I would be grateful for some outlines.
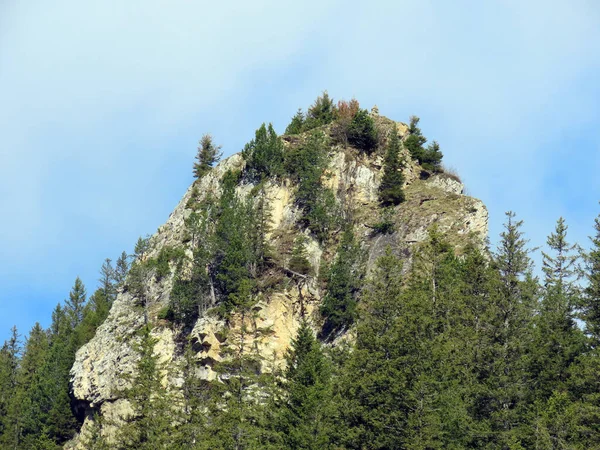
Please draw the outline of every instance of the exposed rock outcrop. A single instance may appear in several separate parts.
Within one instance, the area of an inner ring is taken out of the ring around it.
[[[394,234],[373,234],[372,224],[378,220],[380,209],[377,203],[377,192],[382,173],[382,155],[365,156],[353,149],[332,147],[330,161],[324,181],[335,192],[337,200],[352,209],[358,235],[367,253],[368,267],[389,247],[410,260],[412,247],[426,239],[429,227],[435,223],[459,252],[470,242],[483,247],[487,233],[487,210],[481,201],[464,195],[463,185],[454,177],[443,174],[432,174],[422,180],[422,169],[405,154],[404,172],[406,201],[395,208],[393,214],[397,225]],[[114,419],[127,414],[128,404],[118,397],[126,383],[123,373],[133,373],[138,356],[134,350],[137,334],[145,319],[144,310],[126,285],[114,303],[107,319],[98,329],[95,337],[78,351],[72,371],[72,395],[88,412],[83,431],[93,422],[91,411]],[[300,324],[302,311],[318,325],[317,310],[323,294],[314,276],[301,283],[291,282],[283,288],[262,296],[254,308],[257,325],[263,332],[258,347],[264,361],[263,370],[268,370],[268,364],[282,364],[284,355]],[[223,161],[209,173],[190,187],[166,222],[151,239],[151,248],[148,257],[155,257],[166,247],[181,248],[190,256],[190,243],[187,237],[185,220],[191,213],[189,203],[193,196],[220,195],[220,181],[226,170],[243,168],[245,162],[239,153]],[[161,310],[168,305],[173,282],[173,274],[161,278],[149,277],[146,281],[147,317],[155,326],[152,334],[159,340],[154,350],[175,370],[182,357],[181,328],[158,318]],[[215,315],[206,314],[198,319],[190,334],[199,367],[199,376],[209,380],[215,379],[214,364],[225,358],[229,338],[239,322],[234,313],[228,324]],[[271,212],[271,233],[295,227],[296,233],[304,232],[296,225],[301,212],[295,203],[294,186],[285,180],[280,183],[268,182],[264,187],[265,197]],[[334,247],[321,245],[307,234],[307,256],[315,272],[319,272],[323,258],[334,254]],[[241,196],[251,195],[253,185],[241,184],[237,189]],[[397,124],[401,135],[407,131],[406,124]],[[170,383],[176,386],[179,378],[175,375],[170,377]],[[82,446],[76,441],[71,446]],[[378,116],[377,120],[389,120]]]

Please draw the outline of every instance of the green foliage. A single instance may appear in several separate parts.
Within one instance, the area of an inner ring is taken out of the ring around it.
[[[394,124],[388,144],[383,166],[383,174],[381,183],[379,189],[379,201],[384,206],[397,205],[405,200],[405,196],[403,190],[404,179],[402,173],[403,163],[400,156],[400,141],[398,135],[396,126]]]
[[[288,266],[289,269],[297,273],[304,275],[313,275],[314,271],[308,259],[305,246],[306,240],[305,236],[299,235],[295,240],[293,249],[292,250],[292,254]]]
[[[298,109],[296,113],[292,118],[290,124],[286,127],[285,134],[290,135],[298,134],[304,131],[305,119],[302,109]]]
[[[337,252],[336,257],[327,274],[327,290],[319,311],[325,320],[322,331],[324,337],[328,337],[333,333],[349,327],[355,321],[357,302],[356,297],[361,285],[364,270],[362,262],[362,253],[360,247],[351,228],[347,228],[343,234]]]
[[[122,397],[129,401],[132,409],[132,413],[125,424],[120,426],[116,441],[120,449],[149,449],[166,448],[172,443],[174,420],[178,406],[176,398],[162,387],[162,378],[166,376],[167,368],[160,360],[154,349],[157,339],[153,337],[149,326],[144,326],[140,331],[140,340],[135,349],[140,356],[133,376],[123,376],[130,386],[121,392]]]
[[[176,248],[168,246],[164,246],[160,251],[156,258],[149,258],[144,263],[149,270],[153,270],[157,281],[171,274],[171,264],[175,263],[176,265],[180,264],[185,257],[185,251],[181,248]]]
[[[531,376],[536,379],[540,387],[536,393],[539,400],[548,401],[554,390],[563,388],[567,380],[570,366],[578,355],[582,353],[584,343],[583,336],[575,323],[575,310],[579,295],[579,289],[576,283],[578,257],[577,246],[567,243],[567,226],[561,217],[557,222],[555,232],[548,237],[547,244],[553,254],[543,252],[544,291],[535,320],[535,340],[532,355]]]
[[[193,172],[195,178],[200,178],[210,171],[215,164],[219,162],[222,156],[221,147],[214,144],[212,136],[209,134],[204,134],[201,139],[196,158],[197,162],[194,163]]]
[[[422,165],[423,169],[435,172],[441,172],[441,163],[443,156],[439,144],[435,141],[425,148],[424,145],[428,140],[422,135],[421,129],[417,126],[420,120],[417,116],[411,116],[409,128],[409,136],[405,139],[404,144],[413,159],[415,159]]]
[[[331,438],[333,431],[331,393],[331,370],[320,344],[307,322],[303,321],[298,331],[296,338],[292,340],[291,346],[286,356],[286,369],[284,375],[281,400],[277,404],[275,414],[277,431],[280,436],[284,448],[295,449],[308,449],[315,450],[331,448]]]
[[[308,110],[304,124],[303,131],[307,131],[331,123],[335,118],[335,107],[333,101],[328,95],[327,91],[324,91],[321,96],[318,97]]]
[[[585,290],[585,295],[582,300],[582,315],[585,322],[586,331],[592,340],[595,347],[600,349],[600,215],[595,219],[594,226],[594,235],[590,238],[592,245],[590,252],[586,256],[586,269],[585,274],[588,284]]]
[[[263,123],[260,128],[256,131],[254,139],[247,144],[242,151],[242,155],[246,161],[245,177],[250,181],[257,183],[266,178],[275,178],[280,177],[283,173],[283,144],[280,138],[276,134],[272,125],[267,126]]]
[[[378,141],[377,136],[377,130],[373,120],[367,110],[361,109],[354,116],[350,124],[348,131],[348,142],[353,146],[370,154],[377,146]]]
[[[405,139],[404,144],[412,158],[417,160],[420,164],[422,161],[425,150],[422,146],[428,141],[422,134],[421,130],[418,126],[420,119],[416,116],[411,116],[410,118],[409,131],[409,136]]]
[[[420,161],[424,169],[429,170],[435,172],[442,172],[441,163],[443,156],[442,152],[440,151],[440,147],[437,141],[433,141],[424,151]]]
[[[394,232],[396,227],[394,216],[395,211],[394,211],[393,207],[389,207],[382,209],[379,221],[372,225],[372,227],[375,233],[386,234],[390,234]]]
[[[319,132],[311,133],[306,143],[300,147],[289,152],[286,156],[285,166],[290,178],[297,184],[296,201],[303,211],[303,223],[319,240],[324,241],[330,233],[339,227],[340,215],[335,196],[331,190],[324,187],[322,180],[329,161],[327,153],[327,143],[323,134]]]

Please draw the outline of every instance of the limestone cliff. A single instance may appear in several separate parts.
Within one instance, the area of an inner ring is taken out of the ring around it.
[[[426,239],[428,228],[435,223],[458,251],[470,242],[482,246],[487,236],[487,210],[481,201],[464,195],[463,185],[456,177],[442,173],[432,174],[423,172],[420,167],[406,155],[404,172],[406,201],[394,208],[395,232],[391,234],[375,234],[372,227],[381,211],[376,199],[382,172],[382,150],[368,156],[351,148],[340,146],[331,146],[325,183],[334,190],[337,201],[352,209],[356,232],[366,253],[369,268],[388,246],[410,261],[412,247]],[[136,353],[132,348],[138,330],[144,324],[145,316],[132,290],[126,285],[119,294],[106,321],[101,325],[93,339],[78,351],[72,371],[72,394],[79,409],[86,416],[84,428],[89,427],[94,413],[116,418],[127,412],[127,403],[117,395],[126,382],[123,373],[130,373],[135,369]],[[324,292],[316,276],[301,284],[290,283],[261,297],[254,308],[260,327],[269,330],[261,339],[259,347],[266,364],[281,364],[285,352],[300,323],[300,305],[317,329],[321,322],[317,310]],[[221,180],[225,172],[231,169],[243,169],[245,162],[239,153],[224,160],[210,172],[190,187],[168,219],[151,238],[148,258],[156,257],[164,247],[178,248],[191,255],[191,244],[186,228],[186,218],[191,214],[190,201],[197,201],[209,194],[219,197]],[[335,252],[334,244],[321,244],[297,224],[301,213],[295,202],[295,187],[289,180],[267,182],[264,191],[271,213],[271,234],[275,249],[285,260],[285,252],[276,236],[283,230],[306,234],[308,259],[318,275],[322,261],[330,260]],[[148,277],[145,284],[147,317],[154,325],[153,334],[159,339],[155,350],[174,371],[168,382],[175,387],[182,382],[177,375],[177,363],[182,357],[182,328],[158,318],[161,310],[168,305],[174,277],[172,273],[163,277]],[[200,377],[214,379],[213,365],[224,357],[223,349],[228,345],[228,329],[235,328],[239,322],[234,314],[227,323],[216,315],[206,314],[198,319],[190,334],[199,364]],[[236,189],[240,196],[251,196],[253,185],[241,183]],[[302,136],[284,137],[286,148],[293,147]],[[389,119],[375,117],[381,130],[389,129]],[[399,122],[398,129],[401,135],[407,135],[407,126]]]

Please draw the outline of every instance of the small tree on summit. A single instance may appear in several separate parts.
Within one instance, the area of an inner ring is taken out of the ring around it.
[[[379,189],[379,200],[383,206],[387,206],[396,205],[404,201],[405,197],[402,187],[404,181],[402,173],[402,162],[400,158],[400,143],[396,126],[394,126],[387,148],[383,169],[384,171],[381,183]]]
[[[405,147],[408,149],[410,154],[413,159],[417,159],[419,163],[422,163],[423,155],[425,151],[423,145],[428,141],[423,135],[420,128],[418,126],[420,119],[416,116],[411,116],[410,118],[409,131],[410,135],[406,138],[405,143]]]
[[[370,154],[377,146],[377,130],[374,122],[367,110],[361,109],[354,116],[348,128],[348,142],[353,146]]]
[[[195,178],[200,178],[210,171],[214,164],[218,163],[222,156],[221,147],[214,144],[212,136],[209,134],[204,134],[201,139],[196,157],[197,161],[194,165],[193,172]]]

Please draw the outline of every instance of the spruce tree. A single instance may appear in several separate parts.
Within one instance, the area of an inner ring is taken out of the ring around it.
[[[116,285],[116,274],[115,270],[112,265],[111,259],[106,258],[101,267],[100,272],[100,276],[99,280],[100,285],[100,289],[103,290],[104,294],[111,302],[115,299],[117,286]]]
[[[434,141],[424,150],[421,162],[424,169],[431,170],[429,171],[437,172],[441,171],[441,163],[443,156],[442,152],[440,151],[440,147],[438,141]]]
[[[408,150],[412,158],[417,160],[421,165],[425,151],[423,145],[428,141],[422,134],[421,130],[418,126],[420,119],[416,116],[411,116],[410,118],[409,131],[409,136],[405,139],[404,144]]]
[[[396,205],[404,201],[405,197],[403,190],[404,179],[402,173],[403,166],[400,154],[400,142],[397,131],[396,125],[394,124],[388,144],[384,161],[383,170],[383,174],[379,190],[379,201],[384,206]]]
[[[288,135],[292,135],[301,133],[303,131],[305,120],[304,114],[300,108],[292,118],[290,124],[286,127],[285,134]]]
[[[402,263],[388,248],[384,256],[377,260],[375,269],[368,281],[362,297],[360,320],[357,326],[356,342],[349,358],[342,369],[341,377],[337,384],[335,400],[344,426],[338,433],[337,439],[343,448],[359,449],[364,448],[402,448],[407,413],[404,409],[406,380],[400,364],[403,353],[401,349],[402,342],[397,339],[394,331],[397,319],[403,314],[402,283]]]
[[[582,308],[582,316],[585,323],[585,329],[591,340],[594,348],[600,348],[600,215],[595,219],[594,228],[594,234],[590,239],[592,243],[592,247],[586,258],[586,268],[585,275],[588,283],[585,289]]]
[[[344,232],[337,250],[336,256],[327,274],[327,290],[320,308],[320,312],[324,320],[322,332],[324,337],[328,337],[333,333],[349,327],[354,321],[356,316],[357,296],[364,273],[361,250],[352,229],[348,227]]]
[[[309,130],[331,123],[335,118],[335,107],[333,101],[329,96],[327,91],[324,91],[308,109],[305,120],[304,129]]]
[[[281,436],[284,448],[292,449],[307,449],[316,450],[329,448],[332,434],[331,387],[330,379],[331,375],[329,364],[318,341],[307,322],[303,321],[297,333],[286,356],[286,366],[283,383],[283,398],[276,412],[276,427]]]
[[[488,367],[482,381],[487,391],[485,398],[478,400],[485,410],[477,413],[486,416],[489,421],[492,441],[501,446],[510,446],[522,437],[523,430],[527,428],[525,416],[526,399],[531,387],[531,377],[528,370],[528,359],[533,340],[532,329],[534,311],[537,295],[537,281],[532,274],[532,262],[529,255],[528,242],[521,231],[522,221],[515,221],[515,214],[508,211],[506,224],[493,260],[498,272],[496,283],[485,318],[486,325],[485,331],[489,345],[482,349],[485,353]]]
[[[246,161],[246,170],[245,175],[249,181],[257,183],[267,178],[274,177],[280,177],[283,173],[283,161],[284,157],[283,148],[283,143],[271,124],[267,126],[263,123],[260,128],[256,131],[254,139],[247,144],[242,151],[242,155]]]
[[[219,162],[222,156],[221,147],[214,144],[212,136],[209,134],[204,134],[200,141],[196,158],[197,162],[194,163],[193,173],[195,178],[201,178],[212,169],[215,164]]]
[[[72,288],[68,298],[65,303],[65,309],[73,329],[83,320],[83,312],[86,300],[86,291],[82,281],[79,277],[77,277]]]
[[[135,348],[139,355],[134,376],[124,376],[130,386],[122,392],[124,398],[129,401],[133,412],[127,419],[126,424],[120,427],[116,440],[119,448],[128,449],[144,449],[153,450],[159,448],[168,448],[172,443],[177,414],[178,403],[172,394],[164,388],[162,381],[166,373],[167,368],[154,351],[157,339],[152,336],[150,327],[146,325],[140,331],[140,339]]]
[[[115,280],[117,288],[124,286],[126,276],[129,270],[129,264],[128,259],[129,257],[124,250],[121,255],[117,260],[115,271]]]
[[[20,360],[20,342],[18,332],[14,325],[11,330],[11,337],[5,342],[0,350],[0,436],[10,434],[14,432],[10,419],[8,415],[14,398],[16,394],[17,386],[17,379]]]
[[[374,122],[367,110],[360,109],[354,116],[350,124],[348,131],[348,142],[353,146],[370,154],[376,148],[378,143],[377,134],[377,130]]]

